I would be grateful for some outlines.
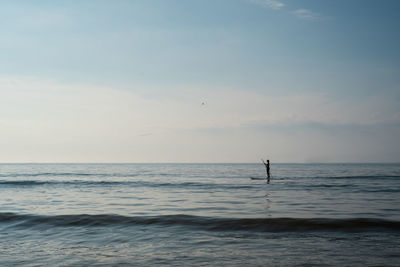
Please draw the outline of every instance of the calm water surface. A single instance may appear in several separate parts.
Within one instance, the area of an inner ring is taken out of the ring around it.
[[[265,167],[261,164],[0,164],[0,266],[155,266],[219,266],[224,264],[262,266],[400,266],[400,164],[271,164],[272,178],[270,184],[260,180],[250,180],[249,176],[265,177]]]

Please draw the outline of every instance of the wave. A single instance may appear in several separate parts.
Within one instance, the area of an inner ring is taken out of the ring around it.
[[[42,173],[18,173],[4,174],[0,174],[0,177],[29,177],[48,176],[90,176],[99,175],[101,174],[82,173],[59,173],[46,172]]]
[[[139,216],[133,217],[109,214],[99,215],[90,215],[86,214],[76,215],[64,215],[50,216],[7,213],[0,213],[0,223],[11,223],[13,227],[46,227],[50,226],[65,227],[93,227],[126,226],[126,227],[138,225],[140,226],[153,225],[168,227],[193,227],[201,230],[214,231],[245,231],[268,232],[304,232],[327,231],[359,232],[374,231],[400,231],[400,221],[394,221],[379,219],[358,218],[346,219],[323,219],[283,218],[251,218],[247,219],[235,218],[220,218],[183,215]]]
[[[317,177],[314,178],[319,178],[336,179],[375,179],[387,179],[400,178],[400,176],[398,175],[356,175],[352,176],[333,176],[323,177],[325,176]]]
[[[86,177],[90,176],[99,177],[135,177],[139,176],[146,177],[181,177],[185,175],[178,173],[165,173],[151,172],[129,173],[91,173],[69,172],[40,172],[38,173],[0,173],[0,177],[6,178],[25,177]],[[196,175],[197,178],[201,176]]]
[[[350,176],[352,175],[340,176],[323,176],[325,175],[317,176],[273,176],[272,179],[279,180],[288,180],[293,179],[297,180],[302,179],[338,179],[336,180],[344,179],[348,180],[355,179],[367,179],[365,180],[372,179],[374,180],[379,179],[393,179],[400,178],[400,175],[384,175],[380,174],[382,175],[356,175]]]
[[[104,180],[98,181],[76,180],[63,181],[51,180],[36,181],[34,180],[0,180],[0,185],[19,186],[32,186],[55,185],[90,186],[122,186],[145,187],[162,187],[185,188],[204,188],[208,189],[211,188],[240,189],[249,189],[254,187],[250,185],[221,184],[190,182],[164,182],[138,181],[108,181]]]
[[[126,177],[124,178],[141,176],[144,177],[182,177],[187,175],[180,173],[159,173],[155,172],[127,173],[96,173],[74,172],[40,172],[36,173],[0,173],[0,177],[6,178],[25,177]],[[375,175],[360,175],[328,176],[323,175],[319,176],[283,176],[281,175],[277,176],[273,176],[272,179],[279,180],[302,179],[306,178],[313,179],[387,179],[400,178],[400,175],[390,175],[379,174]],[[219,178],[232,178],[230,179],[239,178],[248,178],[248,176],[237,175],[233,176],[229,175],[219,176],[212,175],[212,178],[218,179]],[[195,177],[206,177],[208,176],[195,175]]]
[[[139,175],[137,174],[129,174],[109,173],[85,173],[65,172],[43,172],[39,173],[18,173],[0,174],[0,177],[12,177],[10,178],[17,177],[58,177],[62,176],[71,177],[85,177],[89,176],[104,177],[135,177]]]
[[[354,187],[354,185],[352,184],[313,184],[311,185],[304,185],[304,187],[305,189],[310,188],[340,188],[338,189],[349,187]]]
[[[8,185],[23,186],[27,186],[42,185],[50,183],[46,181],[35,181],[27,180],[24,180],[20,181],[0,181],[0,185]]]

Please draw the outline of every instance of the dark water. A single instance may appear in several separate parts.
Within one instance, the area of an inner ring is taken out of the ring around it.
[[[0,164],[0,266],[225,266],[400,266],[400,164],[271,164],[272,182],[250,180],[249,176],[265,176],[265,170],[263,164]]]

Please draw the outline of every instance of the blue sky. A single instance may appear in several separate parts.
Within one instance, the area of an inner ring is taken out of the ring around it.
[[[400,157],[400,72],[399,1],[346,0],[165,0],[61,1],[2,1],[0,5],[0,120],[0,162],[254,162],[261,157],[282,162],[398,162]]]

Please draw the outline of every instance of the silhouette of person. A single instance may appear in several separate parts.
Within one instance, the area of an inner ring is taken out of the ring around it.
[[[263,162],[265,161],[263,159],[262,161],[264,164],[266,168],[267,178],[268,183],[270,180],[270,163],[268,159],[267,162]]]

